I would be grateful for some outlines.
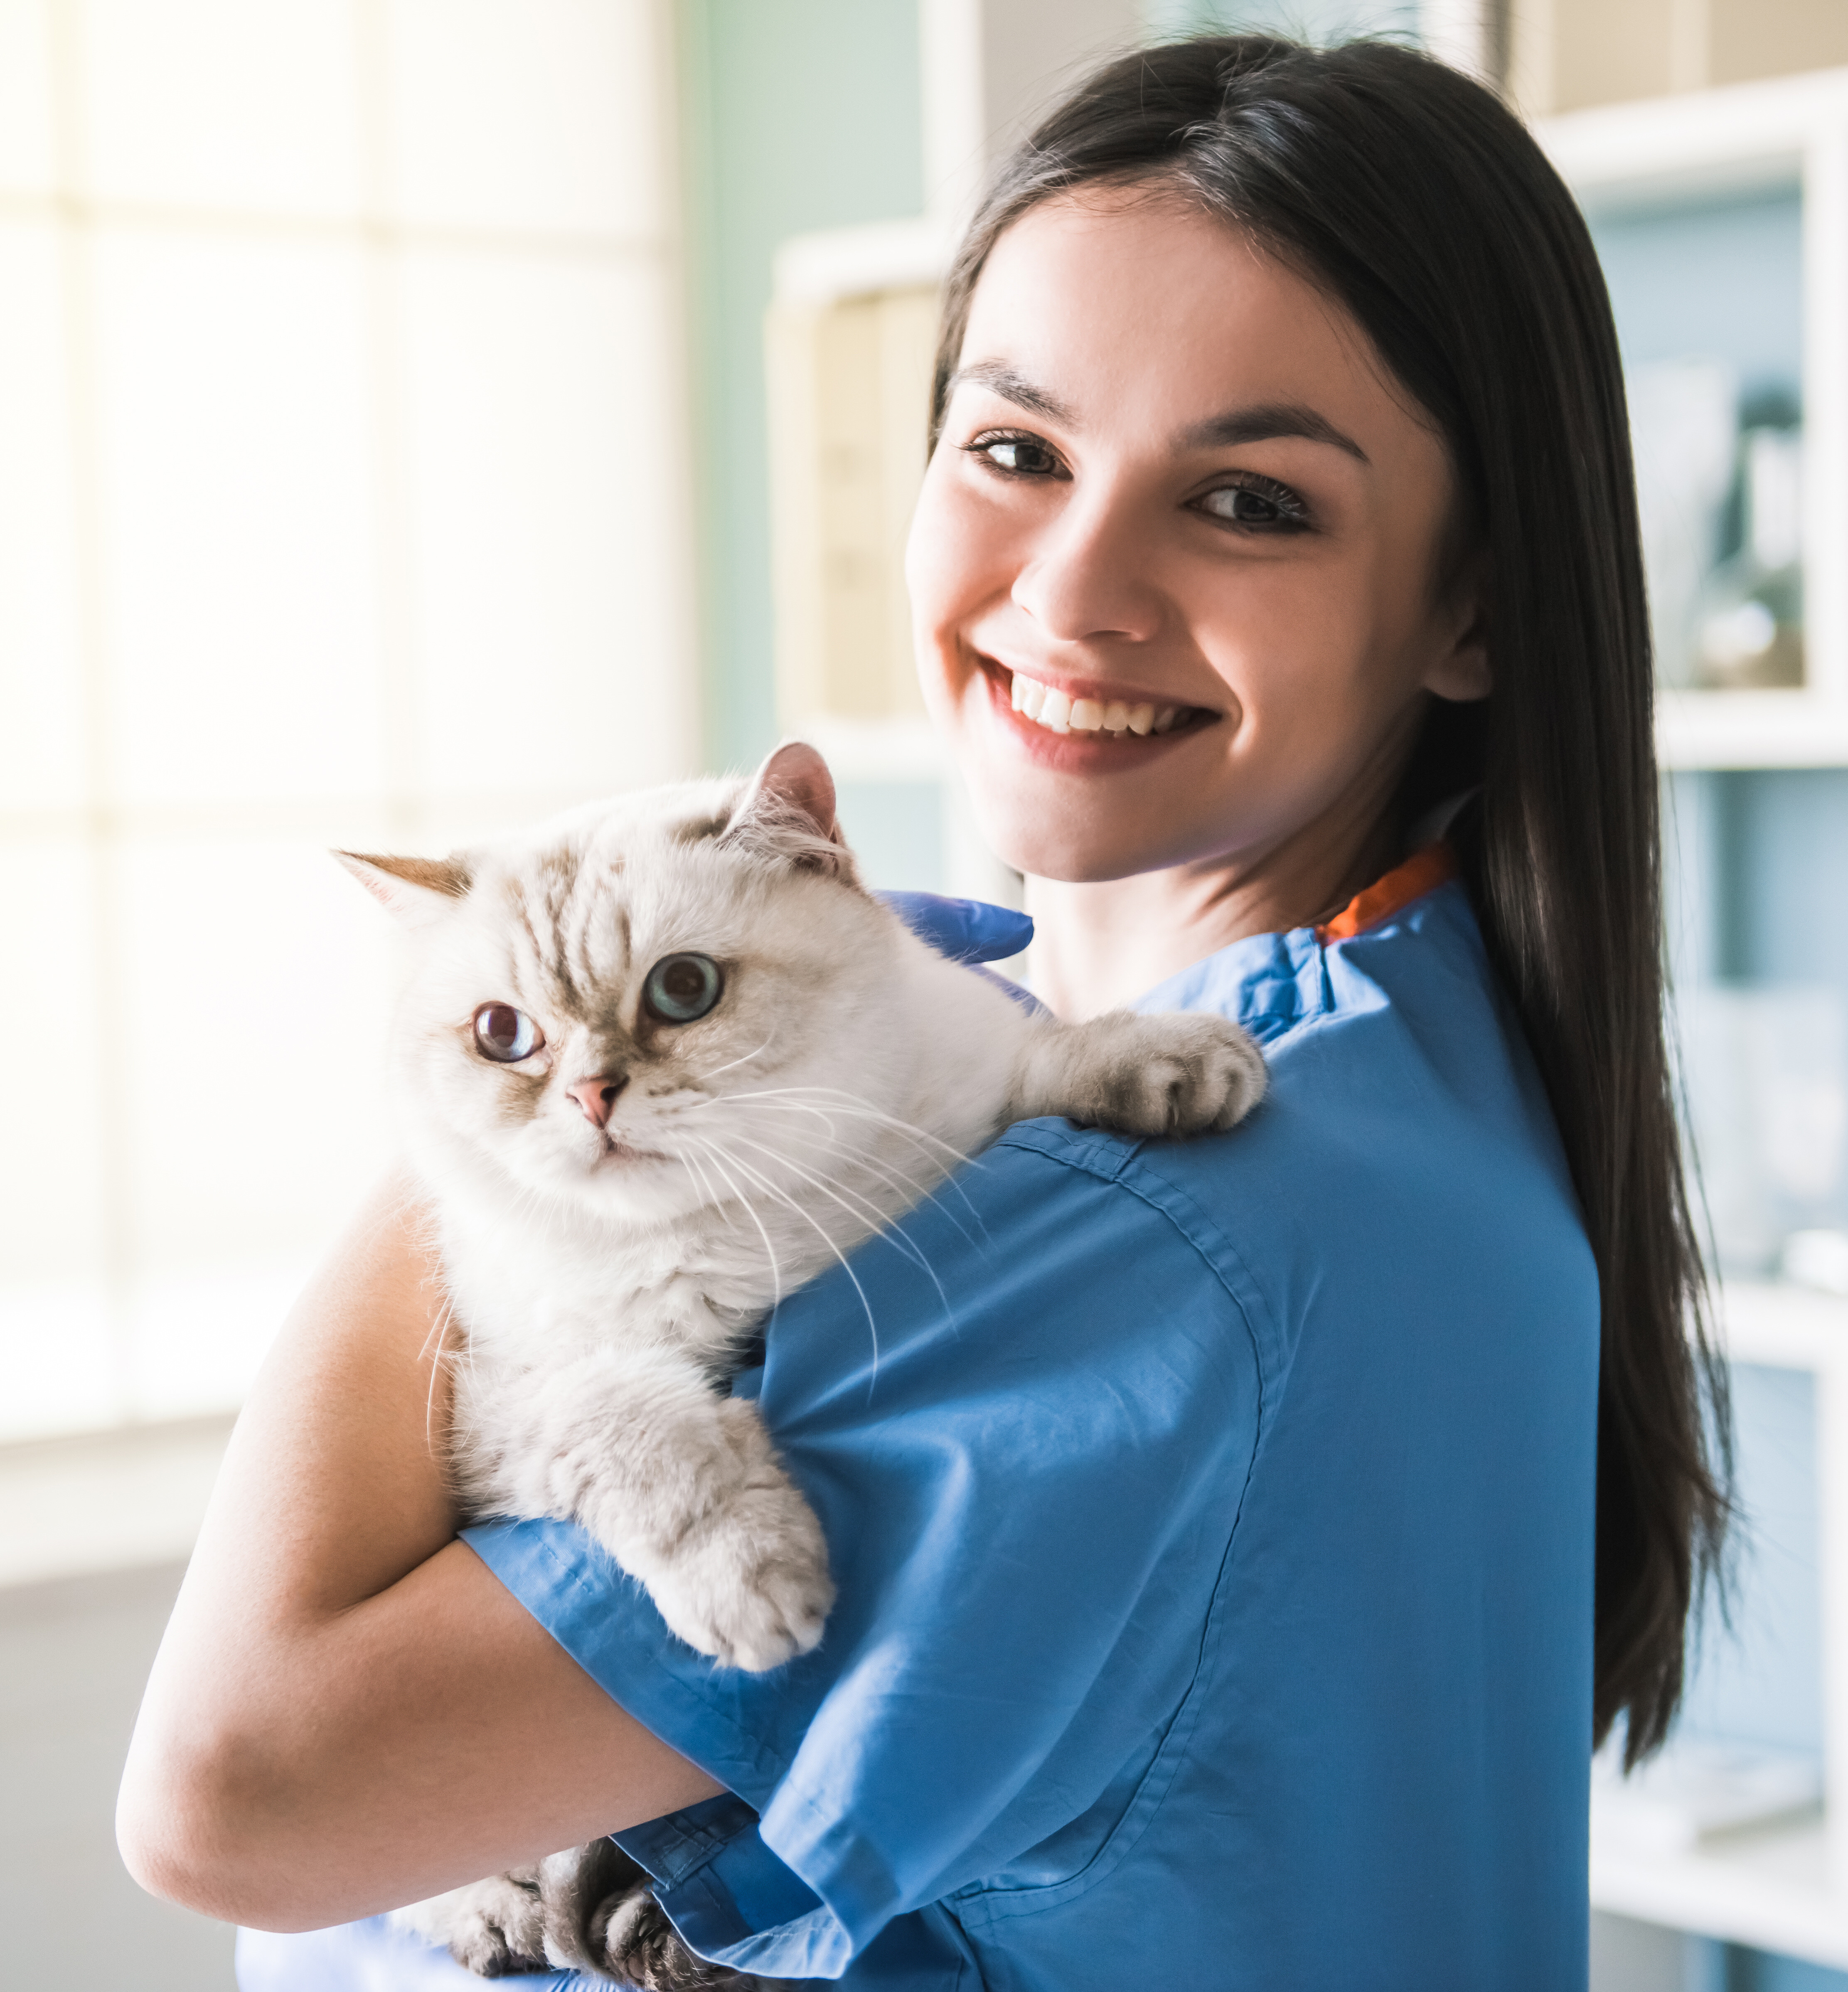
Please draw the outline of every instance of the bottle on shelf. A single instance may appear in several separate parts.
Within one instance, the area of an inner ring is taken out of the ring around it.
[[[1745,431],[1741,446],[1741,541],[1737,551],[1713,569],[1703,588],[1699,613],[1696,682],[1706,688],[1736,689],[1799,686],[1804,680],[1801,533],[1802,434],[1796,428],[1757,427]]]

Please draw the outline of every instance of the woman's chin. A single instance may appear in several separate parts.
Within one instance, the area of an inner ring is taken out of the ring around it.
[[[1062,883],[1100,883],[1160,869],[1173,861],[1158,845],[1144,853],[1107,827],[1049,820],[1052,813],[1022,810],[1011,797],[997,807],[985,807],[978,794],[973,807],[983,842],[1002,863],[1025,876]]]
[[[1167,868],[1214,848],[1218,824],[1203,820],[1200,804],[1222,769],[1205,743],[1179,733],[1149,743],[1044,733],[978,685],[957,706],[926,691],[933,718],[949,742],[983,841],[1000,861],[1025,875],[1066,883],[1100,883]]]

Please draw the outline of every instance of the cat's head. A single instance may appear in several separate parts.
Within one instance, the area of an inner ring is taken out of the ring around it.
[[[787,1135],[806,1116],[826,1113],[828,1092],[877,1101],[894,1054],[886,1005],[900,947],[896,922],[861,889],[836,820],[834,783],[814,749],[795,742],[777,749],[751,781],[694,783],[636,793],[441,860],[339,855],[412,931],[417,954],[394,1039],[394,1075],[418,1157],[554,1208],[560,1202],[622,1220],[663,1219],[771,1179],[788,1195]]]

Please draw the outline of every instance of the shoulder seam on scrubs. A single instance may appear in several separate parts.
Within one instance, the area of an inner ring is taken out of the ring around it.
[[[1117,1148],[1113,1166],[1100,1167],[1091,1157],[1092,1142],[1048,1130],[1021,1139],[1031,1124],[1020,1124],[997,1142],[1025,1149],[1125,1191],[1159,1214],[1202,1261],[1235,1308],[1250,1342],[1260,1386],[1260,1425],[1261,1431],[1273,1368],[1245,1298],[1230,1280],[1216,1253],[1236,1266],[1265,1317],[1265,1326],[1276,1346],[1270,1352],[1280,1366],[1282,1335],[1274,1308],[1243,1251],[1186,1190],[1159,1168],[1154,1159],[1161,1151],[1147,1141],[1119,1144],[1119,1138],[1098,1137]],[[1154,1195],[1137,1180],[1144,1178],[1161,1186],[1162,1196]],[[1170,1207],[1170,1199],[1187,1214]],[[1298,1028],[1317,1020],[1305,1018]]]

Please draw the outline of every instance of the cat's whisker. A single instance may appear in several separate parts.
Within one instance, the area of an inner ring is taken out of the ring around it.
[[[772,1038],[768,1038],[755,1050],[716,1068],[711,1072],[703,1076],[707,1081],[759,1056],[768,1049],[774,1039],[773,1033]]]
[[[683,1153],[676,1157],[694,1184],[701,1210],[716,1214],[723,1222],[727,1230],[737,1236],[738,1227],[731,1208],[737,1199],[723,1196],[717,1191],[702,1166],[690,1155]]]
[[[756,1112],[805,1115],[821,1120],[830,1130],[830,1137],[838,1143],[840,1137],[834,1126],[834,1117],[838,1115],[852,1120],[880,1125],[882,1117],[874,1110],[835,1103],[826,1109],[800,1100],[788,1100],[752,1094],[730,1095],[724,1104],[736,1103],[742,1109]],[[892,1130],[911,1137],[902,1123]],[[912,1146],[922,1145],[913,1140]]]
[[[873,1119],[953,1158],[956,1165],[979,1165],[977,1160],[925,1129],[884,1111],[864,1097],[834,1087],[813,1086],[763,1090],[759,1092],[734,1093],[726,1097],[729,1100],[742,1101],[804,1094],[831,1099],[840,1103],[835,1110],[852,1112],[858,1117]]]
[[[820,1118],[825,1129],[824,1138],[800,1127],[792,1131],[783,1127],[776,1130],[776,1138],[803,1153],[845,1159],[856,1156],[858,1151],[851,1142],[845,1141],[830,1117],[812,1109],[785,1107],[778,1103],[750,1103],[746,1110],[748,1114],[779,1113],[802,1113]],[[740,1114],[739,1120],[744,1120],[747,1114]]]
[[[802,1114],[821,1120],[829,1131],[830,1139],[839,1141],[831,1116],[825,1110],[800,1102],[789,1105],[779,1102],[766,1104],[759,1094],[748,1093],[721,1095],[704,1103],[708,1107],[729,1106],[735,1103],[762,1111],[769,1110]]]
[[[800,1179],[822,1191],[850,1214],[871,1223],[876,1232],[885,1230],[892,1220],[877,1205],[848,1189],[837,1177],[820,1177],[802,1168],[786,1151],[777,1151],[739,1133],[733,1138],[761,1155],[791,1170]],[[837,1189],[845,1189],[848,1200],[844,1202]]]
[[[827,1129],[832,1150],[844,1157],[851,1155],[855,1161],[871,1158],[865,1147],[844,1141],[834,1124],[833,1114],[838,1114],[870,1125],[876,1124],[868,1114],[836,1107],[832,1114],[798,1103],[792,1105],[782,1101],[744,1098],[738,1102],[742,1110],[749,1114],[803,1114],[822,1120]],[[904,1179],[921,1196],[926,1185],[922,1178],[906,1175]],[[945,1172],[943,1165],[933,1158],[931,1182],[940,1182]],[[858,1141],[863,1144],[867,1138],[861,1134]],[[800,1139],[799,1136],[783,1137],[778,1138]]]
[[[912,1146],[922,1148],[927,1138],[955,1160],[952,1168],[939,1170],[936,1188],[927,1193],[934,1199],[943,1188],[950,1188],[963,1204],[982,1236],[983,1244],[977,1249],[987,1249],[993,1244],[978,1210],[956,1176],[956,1167],[981,1168],[980,1157],[970,1157],[905,1122],[866,1104],[849,1107],[837,1107],[835,1110],[881,1124],[894,1132],[912,1138]],[[762,1094],[735,1094],[728,1097],[762,1111],[817,1110],[787,1107]],[[973,1245],[977,1242],[959,1223],[958,1229]],[[792,1092],[810,1089],[782,1089]],[[834,1089],[813,1089],[832,1093]],[[919,1195],[926,1194],[920,1187]]]
[[[856,1291],[868,1322],[872,1349],[872,1363],[869,1379],[868,1395],[869,1403],[876,1387],[880,1351],[876,1321],[866,1293],[844,1252],[824,1227],[796,1201],[764,1178],[735,1153],[728,1152],[728,1158],[749,1181],[755,1182],[762,1190],[806,1221],[827,1246]]]
[[[724,1160],[711,1144],[700,1144],[707,1158],[732,1190],[734,1198],[742,1206],[756,1227],[762,1241],[771,1271],[773,1297],[769,1314],[773,1317],[780,1305],[783,1291],[780,1264],[767,1230],[748,1196],[741,1190],[724,1165]]]
[[[943,1287],[925,1253],[898,1219],[880,1213],[877,1206],[854,1192],[837,1178],[823,1179],[797,1167],[775,1151],[740,1136],[748,1146],[793,1169],[797,1175],[854,1216],[853,1202],[874,1216],[874,1235],[888,1237],[899,1242],[907,1257],[927,1275],[935,1288],[946,1318],[953,1323],[954,1316]],[[853,1203],[847,1202],[837,1191],[844,1191]]]
[[[433,1453],[436,1451],[434,1414],[438,1376],[445,1363],[447,1332],[454,1313],[452,1303],[446,1296],[419,1351],[419,1359],[429,1356],[431,1363],[430,1377],[426,1394],[425,1420],[426,1445]]]
[[[926,1203],[934,1205],[972,1249],[980,1250],[977,1240],[941,1199],[939,1192],[946,1187],[953,1189],[980,1226],[980,1220],[967,1196],[953,1175],[939,1175],[933,1183],[926,1183],[885,1158],[863,1151],[853,1158],[856,1166],[874,1173],[896,1191],[902,1188],[908,1206],[919,1208]]]

